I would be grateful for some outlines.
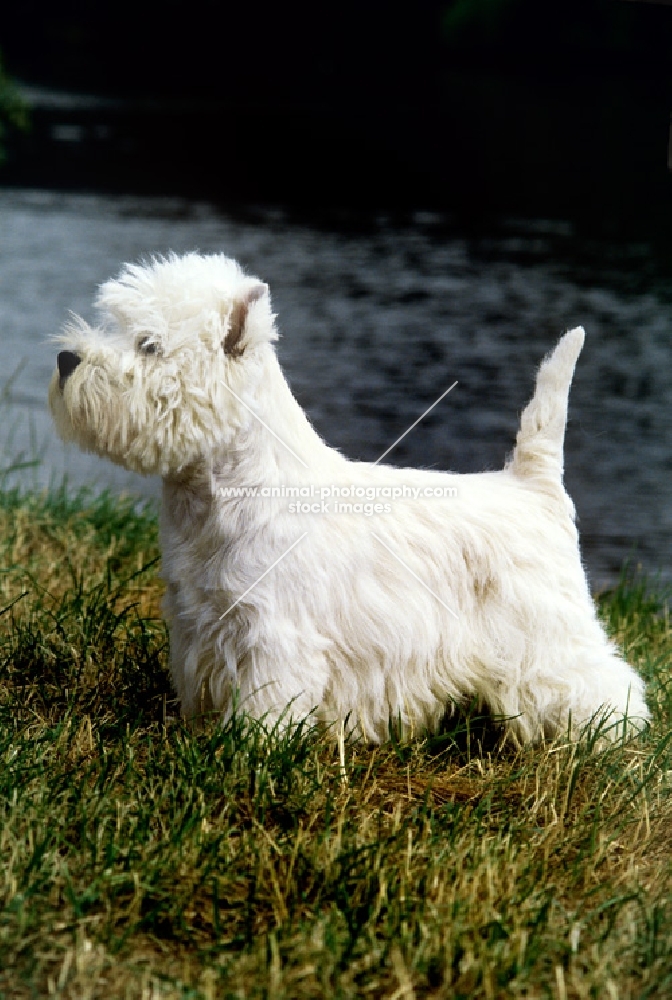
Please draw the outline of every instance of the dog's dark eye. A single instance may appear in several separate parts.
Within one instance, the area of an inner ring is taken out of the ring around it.
[[[157,344],[148,337],[146,336],[141,338],[137,345],[140,352],[147,355],[158,353],[158,349]]]

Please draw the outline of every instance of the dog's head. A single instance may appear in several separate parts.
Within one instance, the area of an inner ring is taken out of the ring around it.
[[[245,274],[234,260],[218,255],[190,255],[157,259],[144,266],[126,265],[117,279],[102,284],[96,302],[102,314],[101,326],[92,327],[74,316],[59,339],[63,346],[49,389],[49,404],[60,436],[128,468],[147,474],[171,475],[229,443],[250,417],[241,401],[257,388],[276,333],[267,285]]]

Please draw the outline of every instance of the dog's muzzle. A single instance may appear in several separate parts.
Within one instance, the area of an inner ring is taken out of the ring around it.
[[[59,375],[59,383],[61,390],[66,380],[81,362],[82,359],[75,353],[70,351],[61,351],[57,357],[57,364]]]

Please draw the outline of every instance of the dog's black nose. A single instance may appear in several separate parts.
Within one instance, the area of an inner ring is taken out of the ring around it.
[[[57,357],[57,363],[60,379],[65,380],[76,368],[80,364],[81,359],[76,353],[69,351],[61,351]]]

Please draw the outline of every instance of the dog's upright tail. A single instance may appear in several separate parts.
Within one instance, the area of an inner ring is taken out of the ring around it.
[[[561,483],[563,472],[563,450],[569,390],[576,362],[584,342],[584,329],[578,326],[564,335],[555,348],[543,361],[537,375],[535,394],[522,414],[514,452],[508,468],[520,477]]]

